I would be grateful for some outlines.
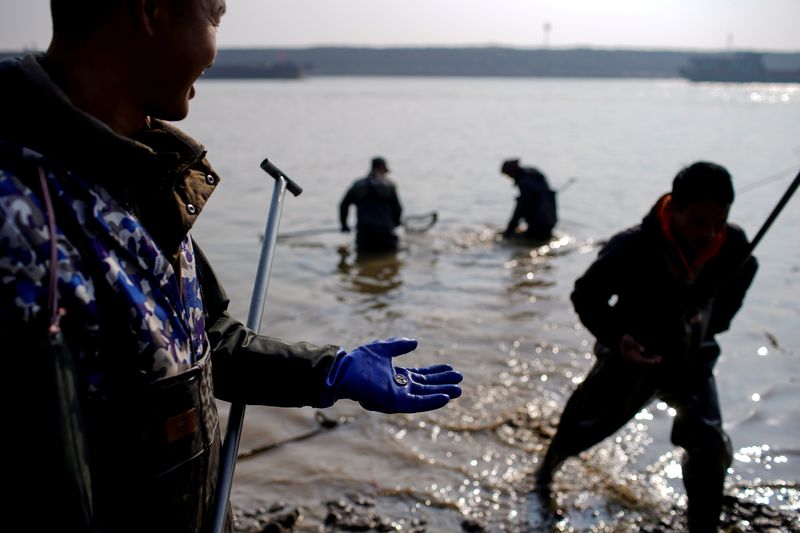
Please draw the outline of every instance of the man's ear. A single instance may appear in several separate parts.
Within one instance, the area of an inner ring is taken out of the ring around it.
[[[667,199],[666,204],[664,208],[667,214],[672,215],[680,211],[676,203],[672,197],[671,197]]]
[[[132,13],[135,23],[149,35],[154,35],[162,24],[165,16],[167,16],[165,3],[161,0],[132,0],[131,4]]]

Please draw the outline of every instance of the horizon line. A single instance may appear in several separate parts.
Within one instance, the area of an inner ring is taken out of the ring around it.
[[[786,49],[747,47],[716,47],[712,48],[694,47],[643,46],[633,45],[604,45],[582,44],[554,45],[521,45],[497,43],[486,43],[482,44],[391,44],[387,45],[377,44],[306,44],[282,45],[278,44],[262,45],[218,45],[218,50],[296,49],[365,49],[378,50],[421,49],[504,49],[532,51],[559,51],[582,50],[619,51],[667,52],[692,53],[730,53],[749,52],[791,54],[800,54],[800,49]],[[47,48],[30,47],[24,46],[20,48],[10,48],[0,49],[0,53],[37,52],[43,52]]]

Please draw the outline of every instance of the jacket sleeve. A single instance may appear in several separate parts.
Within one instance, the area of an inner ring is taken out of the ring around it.
[[[730,326],[731,321],[742,305],[745,295],[751,284],[755,276],[758,266],[757,260],[751,256],[736,274],[732,281],[718,293],[715,298],[709,322],[708,331],[712,335],[726,331]]]
[[[340,347],[333,345],[317,346],[307,343],[289,343],[278,339],[256,334],[239,321],[231,317],[227,310],[229,299],[199,247],[195,244],[198,273],[200,280],[207,323],[206,328],[211,348],[212,368],[216,397],[227,401],[287,407],[297,407],[306,405],[325,407],[331,402],[324,395],[324,381]]]
[[[576,281],[571,297],[575,310],[584,326],[593,334],[599,343],[616,353],[619,349],[621,337],[626,333],[611,300],[618,293],[626,264],[623,247],[618,242],[619,237],[616,237],[601,250],[598,257],[581,277]]]
[[[344,228],[348,226],[347,222],[349,207],[353,203],[352,194],[353,189],[351,187],[347,192],[340,203],[339,208],[339,214],[340,226]]]
[[[396,189],[393,189],[392,200],[391,199],[392,208],[393,220],[395,227],[399,226],[402,221],[402,208]]]
[[[520,195],[516,200],[515,208],[504,232],[505,235],[513,235],[516,229],[520,222],[523,218],[522,197]]]

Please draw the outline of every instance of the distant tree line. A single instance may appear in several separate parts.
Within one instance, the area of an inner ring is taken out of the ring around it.
[[[726,52],[714,52],[578,48],[574,49],[528,49],[501,47],[425,47],[411,48],[311,47],[295,48],[220,49],[216,62],[219,72],[208,77],[258,77],[254,72],[277,67],[284,69],[290,64],[297,65],[303,74],[313,76],[468,76],[630,78],[669,78],[680,77],[679,69],[688,64],[692,57],[714,54],[725,56]],[[778,69],[800,69],[800,53],[784,53],[770,52],[763,55],[765,67]],[[0,57],[18,55],[22,52],[0,52]],[[247,76],[240,76],[243,72],[252,74]]]
[[[270,64],[274,62],[293,62],[303,66],[310,76],[350,75],[355,76],[477,76],[632,78],[672,78],[680,76],[679,69],[689,63],[691,57],[710,54],[702,52],[680,51],[581,49],[525,49],[494,47],[456,48],[379,48],[320,47],[316,48],[223,49],[218,52],[217,65],[237,65]],[[764,53],[764,63],[768,68],[789,69],[800,69],[800,53]]]

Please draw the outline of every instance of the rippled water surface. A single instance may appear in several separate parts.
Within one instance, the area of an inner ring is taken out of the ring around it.
[[[679,466],[682,453],[668,442],[673,413],[666,404],[653,403],[615,436],[566,463],[555,479],[553,510],[527,497],[532,474],[569,395],[591,367],[593,338],[579,323],[568,299],[572,286],[610,235],[639,221],[682,166],[703,158],[728,166],[739,194],[730,217],[753,235],[800,167],[800,86],[694,85],[678,80],[613,80],[313,78],[296,82],[200,81],[191,117],[181,125],[205,143],[223,181],[193,233],[216,266],[231,297],[233,313],[245,319],[272,184],[257,165],[268,156],[306,189],[300,197],[285,199],[282,231],[337,228],[337,204],[350,182],[365,173],[371,156],[386,156],[407,214],[438,212],[438,223],[426,232],[402,234],[403,249],[393,257],[357,259],[348,236],[331,232],[279,241],[262,332],[282,338],[354,347],[373,338],[401,335],[417,337],[420,348],[401,362],[412,367],[446,360],[465,374],[463,397],[440,411],[410,416],[370,414],[347,400],[319,413],[312,409],[248,408],[242,450],[268,448],[238,463],[232,500],[239,509],[296,509],[293,521],[299,530],[337,529],[359,526],[407,531],[518,531],[551,529],[569,531],[680,530],[685,498]],[[728,481],[727,522],[749,532],[772,522],[787,530],[799,528],[795,515],[800,508],[800,244],[800,199],[792,201],[756,251],[762,267],[731,330],[719,337],[724,351],[716,371],[724,417],[737,454]],[[501,161],[512,156],[539,167],[557,188],[576,178],[560,195],[558,237],[546,246],[510,245],[494,237],[510,216],[515,190],[499,171]]]

